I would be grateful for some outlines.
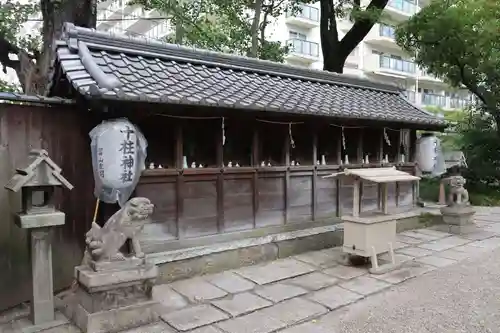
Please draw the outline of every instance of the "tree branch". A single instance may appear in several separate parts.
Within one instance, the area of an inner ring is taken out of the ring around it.
[[[340,42],[341,46],[340,49],[345,52],[347,52],[346,56],[351,53],[354,49],[365,37],[369,32],[380,17],[382,11],[385,7],[389,0],[372,0],[368,6],[366,7],[365,12],[373,12],[376,17],[368,18],[357,18],[351,28],[343,38]],[[360,5],[358,0],[354,0],[355,6]]]

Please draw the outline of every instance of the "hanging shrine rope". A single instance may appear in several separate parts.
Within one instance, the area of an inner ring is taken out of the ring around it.
[[[292,132],[292,123],[290,123],[289,126],[289,134],[290,144],[292,148],[295,148],[295,143],[293,139]]]
[[[222,144],[224,147],[226,139],[225,132],[225,119],[226,118],[222,117]]]
[[[344,152],[346,149],[346,142],[345,138],[344,127],[341,127],[342,144],[342,145]]]
[[[383,131],[384,139],[386,143],[390,148],[391,144],[388,134],[387,133],[387,132],[386,128],[385,127]]]

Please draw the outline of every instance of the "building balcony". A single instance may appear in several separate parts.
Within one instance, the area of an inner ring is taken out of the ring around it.
[[[302,4],[300,7],[299,11],[295,14],[288,12],[286,14],[286,23],[306,28],[311,28],[318,27],[320,23],[320,14],[319,9],[311,6]]]
[[[415,63],[407,60],[399,59],[384,55],[379,55],[378,69],[379,70],[375,71],[381,74],[399,77],[415,77],[417,71]]]
[[[421,104],[427,106],[431,106],[435,107],[446,108],[446,96],[442,95],[423,93],[421,97]]]
[[[311,63],[319,60],[319,44],[317,43],[299,39],[289,39],[286,44],[290,47],[290,51],[286,58],[289,60],[294,61]]]
[[[464,98],[459,98],[454,97],[450,98],[450,104],[449,108],[452,109],[466,109],[470,104],[471,106],[472,102],[470,99]]]
[[[378,50],[379,49],[401,50],[397,44],[395,38],[395,27],[390,26],[382,24],[378,24],[366,37],[366,42],[372,45],[376,45]]]
[[[418,6],[413,2],[406,0],[390,0],[385,8],[385,11],[394,18],[400,20],[406,20],[411,16],[418,12]]]

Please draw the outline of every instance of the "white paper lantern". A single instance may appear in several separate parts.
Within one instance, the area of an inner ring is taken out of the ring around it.
[[[439,140],[436,136],[432,135],[426,135],[418,139],[417,146],[417,153],[416,160],[418,164],[419,169],[423,172],[432,172],[435,167],[438,155],[438,150]]]
[[[126,119],[118,119],[116,120],[104,122],[97,126],[90,132],[93,164],[94,168],[95,188],[95,195],[101,200],[108,203],[112,203],[117,202],[121,205],[127,201],[135,188],[139,179],[141,173],[145,168],[145,164],[147,142],[138,128],[131,123]]]

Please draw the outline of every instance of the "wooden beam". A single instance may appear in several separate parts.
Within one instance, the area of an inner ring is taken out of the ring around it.
[[[338,130],[334,133],[337,133],[336,137],[337,153],[337,163],[335,164],[339,165],[343,164],[342,159],[343,159],[342,148],[343,148],[342,143],[342,134],[341,130],[342,129]]]
[[[354,181],[353,186],[353,201],[352,214],[354,217],[358,217],[360,212],[360,181],[357,177]]]
[[[387,183],[383,183],[382,186],[382,211],[384,214],[388,214],[388,190]]]

